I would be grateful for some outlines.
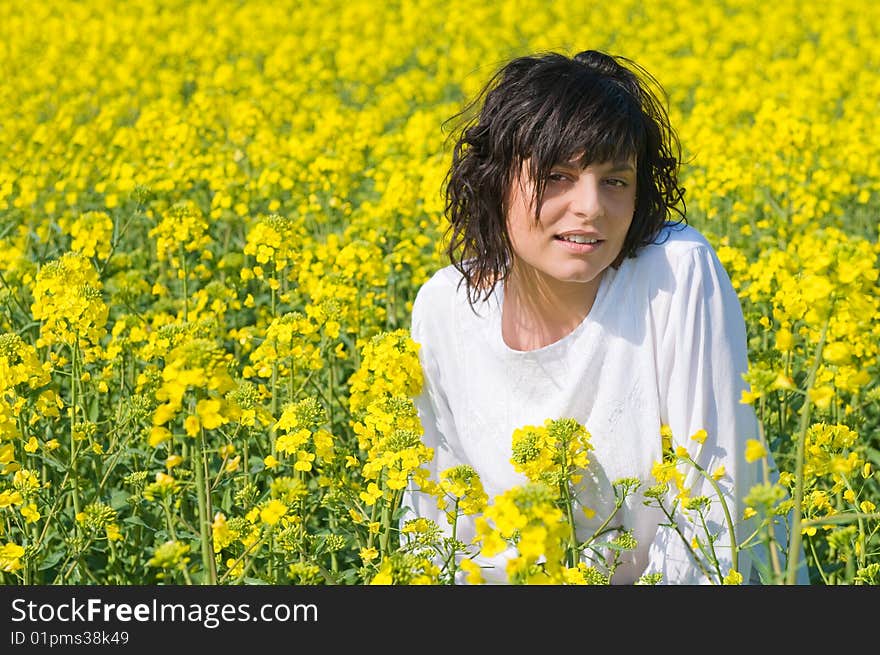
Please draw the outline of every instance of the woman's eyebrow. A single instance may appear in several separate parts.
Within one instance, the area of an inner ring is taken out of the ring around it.
[[[632,163],[624,161],[617,162],[613,162],[611,167],[607,172],[611,173],[615,173],[626,172],[633,173],[635,172],[635,168]]]
[[[605,170],[606,173],[635,173],[635,167],[631,162],[625,161],[616,161],[606,164],[611,166],[611,168]],[[581,166],[578,164],[578,160],[573,160],[566,162],[558,162],[555,166],[570,170],[582,170]],[[599,166],[607,165],[601,162]]]

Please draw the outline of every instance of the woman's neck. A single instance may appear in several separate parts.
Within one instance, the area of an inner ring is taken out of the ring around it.
[[[535,350],[550,345],[570,334],[588,315],[596,298],[602,274],[588,282],[560,282],[556,280],[549,281],[534,270],[523,271],[514,268],[505,283],[502,312],[502,336],[505,343],[514,350],[525,351]]]

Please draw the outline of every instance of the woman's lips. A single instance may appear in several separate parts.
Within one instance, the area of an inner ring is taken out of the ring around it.
[[[557,243],[568,251],[573,253],[584,254],[593,252],[603,245],[604,240],[598,240],[594,243],[579,243],[567,240],[559,236],[555,237],[556,244]]]

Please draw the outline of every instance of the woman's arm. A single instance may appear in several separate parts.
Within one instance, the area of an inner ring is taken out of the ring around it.
[[[661,391],[661,420],[671,428],[674,446],[684,447],[697,464],[709,475],[723,471],[717,481],[718,490],[692,465],[678,465],[686,474],[684,486],[689,489],[689,497],[706,496],[711,500],[706,517],[710,532],[718,538],[712,545],[719,567],[711,569],[715,580],[730,573],[734,563],[730,525],[732,521],[737,543],[747,537],[752,527],[743,521],[744,499],[757,480],[759,463],[747,463],[744,456],[747,439],[758,439],[758,422],[752,406],[740,402],[742,391],[747,388],[743,378],[748,366],[746,331],[741,306],[727,274],[714,252],[707,246],[697,246],[675,263],[675,283],[659,348],[659,383]],[[706,545],[707,539],[696,512],[689,512],[698,525],[686,520],[678,510],[678,525],[681,535],[669,527],[660,527],[650,550],[647,572],[660,572],[666,584],[706,584],[710,582],[693,560],[687,544],[697,537]],[[738,552],[736,568],[746,582],[751,578],[753,549]],[[707,437],[702,444],[691,437],[704,429]],[[718,489],[727,509],[719,500]]]
[[[433,458],[425,466],[432,480],[437,481],[440,472],[459,463],[457,454],[452,449],[457,440],[452,413],[443,386],[440,367],[434,352],[436,345],[427,327],[428,323],[437,327],[432,315],[443,303],[435,279],[421,288],[413,304],[411,331],[411,337],[419,346],[419,358],[423,375],[423,383],[421,393],[413,399],[424,431],[422,438],[424,445],[433,450]],[[411,479],[403,497],[404,512],[401,516],[401,525],[407,520],[418,517],[432,519],[447,533],[451,531],[444,513],[439,509],[435,498],[420,490],[416,482]]]

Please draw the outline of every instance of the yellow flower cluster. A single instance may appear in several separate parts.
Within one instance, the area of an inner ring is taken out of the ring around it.
[[[0,334],[0,452],[7,448],[11,451],[12,443],[4,445],[4,441],[14,442],[18,438],[22,437],[18,425],[18,419],[27,402],[27,398],[33,390],[48,385],[51,378],[51,367],[46,363],[41,362],[35,348],[23,340],[19,335],[12,333]],[[42,415],[51,414],[57,416],[59,407],[55,404],[59,399],[51,389],[45,389],[38,394],[37,409]],[[8,464],[10,460],[0,455],[0,463]]]
[[[149,236],[155,238],[156,256],[159,261],[168,261],[173,269],[183,269],[185,265],[185,254],[199,251],[211,253],[205,249],[212,240],[208,232],[208,221],[197,207],[191,201],[176,204],[166,211],[156,226],[149,231]]]
[[[320,463],[332,461],[334,454],[334,436],[322,426],[327,420],[326,412],[314,398],[307,398],[294,404],[290,404],[284,408],[281,417],[275,425],[275,430],[282,433],[275,441],[275,451],[292,458],[294,470],[300,472],[310,472]]]
[[[146,486],[143,492],[143,497],[149,501],[160,499],[160,500],[171,497],[179,491],[181,486],[180,482],[172,476],[160,471],[155,474],[155,481]]]
[[[157,407],[153,415],[154,428],[150,436],[150,444],[156,446],[171,437],[171,432],[164,426],[183,410],[184,396],[189,392],[206,396],[193,401],[195,412],[188,415],[185,424],[187,433],[194,437],[200,427],[213,429],[228,421],[230,413],[224,395],[236,386],[229,372],[231,356],[210,339],[190,339],[175,347],[168,353],[167,362],[161,374],[161,384],[155,393],[156,400],[165,401]]]
[[[36,278],[32,292],[34,297],[31,307],[33,318],[42,322],[40,327],[41,339],[39,345],[51,346],[57,343],[82,347],[85,353],[89,346],[98,346],[105,335],[109,309],[103,300],[101,291],[103,286],[95,269],[86,257],[76,252],[68,252],[60,258],[49,262],[41,268]]]
[[[190,559],[188,555],[190,550],[190,546],[175,540],[170,540],[156,547],[152,556],[147,563],[150,566],[163,569],[171,569],[186,566]],[[165,576],[164,572],[157,575],[161,580]]]
[[[19,545],[11,542],[8,542],[0,547],[0,571],[11,573],[21,569],[21,559],[25,553],[25,549]]]
[[[87,530],[93,533],[97,533],[109,541],[119,541],[124,539],[117,521],[118,513],[107,505],[101,502],[95,502],[86,506],[83,511],[76,516],[76,520]]]
[[[688,482],[693,480],[698,473],[695,468],[696,452],[692,453],[688,447],[680,444],[676,445],[670,426],[663,424],[660,429],[663,456],[661,460],[653,463],[652,475],[658,484],[665,490],[671,484],[675,491],[677,500],[686,508],[690,499],[690,486]],[[752,462],[765,455],[766,451],[760,442],[751,438],[747,443],[745,456],[747,461]],[[706,429],[700,429],[690,436],[690,441],[695,442],[694,451],[698,451],[708,437]],[[704,472],[715,480],[719,480],[727,475],[725,467],[721,465],[713,470]]]
[[[422,428],[414,409],[410,409],[412,400],[399,398],[390,398],[386,403],[378,402],[370,405],[365,420],[368,424],[375,420],[390,427],[387,431],[375,431],[367,447],[367,460],[362,469],[362,474],[365,480],[381,480],[389,490],[400,491],[405,488],[410,477],[414,475],[420,480],[424,479],[424,472],[420,467],[432,459],[434,453],[421,442]],[[400,405],[396,400],[403,400],[403,409]],[[413,428],[401,427],[408,424]],[[367,504],[372,504],[370,497]]]
[[[441,572],[439,567],[424,556],[397,552],[383,559],[376,574],[370,580],[369,585],[432,585],[437,584]]]
[[[378,334],[363,347],[361,364],[357,371],[349,378],[350,400],[350,408],[353,415],[363,412],[371,402],[378,398],[399,395],[413,398],[420,393],[423,381],[421,366],[418,357],[418,345],[411,339],[408,331],[402,329]]]
[[[302,268],[299,274],[300,291],[308,298],[307,313],[319,325],[324,325],[329,337],[337,338],[341,329],[354,335],[356,339],[356,348],[361,349],[364,336],[377,334],[385,327],[387,294],[386,289],[390,272],[382,249],[375,234],[366,239],[355,234],[343,235],[330,234],[324,243],[315,243],[313,248],[304,254]]]
[[[268,379],[274,376],[298,385],[297,373],[304,375],[323,368],[324,362],[321,356],[317,326],[301,312],[290,312],[273,319],[269,325],[263,340],[250,354],[251,364],[243,369],[243,377]]]
[[[810,426],[806,433],[804,446],[805,454],[803,481],[803,513],[806,518],[816,520],[838,516],[842,511],[872,513],[876,508],[875,503],[863,498],[863,485],[859,482],[872,476],[872,465],[866,460],[865,445],[860,439],[858,433],[845,425],[820,422]],[[781,476],[781,482],[793,488],[797,481],[791,473],[785,472]],[[814,525],[804,529],[808,535],[815,535],[817,530]],[[833,521],[825,523],[824,528],[829,531],[833,529]]]
[[[861,471],[865,463],[865,453],[857,451],[865,449],[856,432],[844,424],[828,425],[824,423],[818,423],[811,426],[806,433],[805,452],[804,481],[806,485],[810,485],[816,477],[827,476],[833,481],[838,490],[842,489],[847,478],[852,479],[857,471]]]
[[[853,411],[849,399],[858,394],[871,380],[870,369],[877,365],[880,343],[880,298],[877,292],[879,246],[862,238],[849,236],[840,229],[826,228],[795,235],[785,249],[767,251],[751,264],[734,272],[734,277],[746,301],[764,315],[756,321],[766,330],[764,339],[773,334],[774,360],[755,363],[750,370],[751,389],[744,399],[750,402],[773,390],[794,388],[796,382],[792,378],[792,361],[810,361],[824,332],[825,337],[821,364],[810,396],[820,409],[827,409],[835,399],[848,412]]]
[[[422,484],[422,490],[437,496],[438,509],[445,510],[450,524],[454,524],[455,520],[460,514],[467,515],[477,514],[484,511],[488,502],[488,498],[478,474],[470,465],[460,465],[441,472],[439,484],[435,487],[427,481]]]
[[[476,532],[475,541],[481,544],[481,554],[487,557],[493,557],[511,546],[515,547],[516,555],[508,560],[505,571],[511,584],[560,584],[564,581],[563,560],[565,553],[564,545],[568,531],[563,512],[556,505],[557,492],[541,483],[529,483],[521,487],[516,487],[496,497],[484,514],[476,519]]]
[[[276,275],[292,264],[293,271],[297,269],[299,264],[299,253],[307,242],[307,235],[302,221],[277,214],[272,214],[257,221],[248,232],[243,252],[255,259],[256,265],[252,268],[243,270],[262,280],[266,275],[265,267],[268,267],[271,279],[270,285],[280,285]],[[273,287],[276,291],[278,286]]]
[[[584,426],[579,424],[573,419],[548,419],[543,426],[525,426],[514,431],[512,439],[513,463],[515,470],[524,474],[533,482],[543,482],[553,489],[561,490],[563,485],[576,484],[582,479],[582,472],[589,464],[588,452],[592,450],[591,436]]]
[[[40,520],[43,516],[37,505],[37,494],[41,486],[35,471],[19,468],[11,458],[11,444],[6,444],[0,448],[0,462],[5,464],[3,473],[14,472],[10,487],[0,489],[0,511],[7,516],[6,523],[0,530],[0,534],[10,532],[10,521],[28,526]],[[19,545],[13,542],[7,542],[4,546],[0,546],[0,571],[15,572],[21,568],[21,559],[26,551]]]
[[[413,399],[421,391],[422,377],[416,346],[405,329],[377,334],[363,350],[360,366],[349,379],[351,427],[364,460],[360,473],[367,487],[358,491],[358,498],[368,510],[351,510],[353,521],[364,522],[366,513],[371,530],[366,550],[362,549],[362,559],[367,562],[374,558],[364,558],[364,553],[372,553],[374,536],[372,526],[384,528],[384,534],[380,539],[382,562],[391,556],[389,538],[391,516],[400,506],[404,490],[412,477],[418,483],[427,480],[428,470],[421,467],[432,459],[434,452],[422,443],[423,430]],[[350,454],[349,461],[355,465],[359,460]],[[381,525],[375,518],[381,515]]]
[[[112,218],[104,211],[89,211],[83,213],[69,224],[67,228],[72,240],[70,248],[88,258],[96,257],[100,259],[106,259],[110,256],[112,248],[114,227]],[[63,222],[61,227],[66,227]]]

